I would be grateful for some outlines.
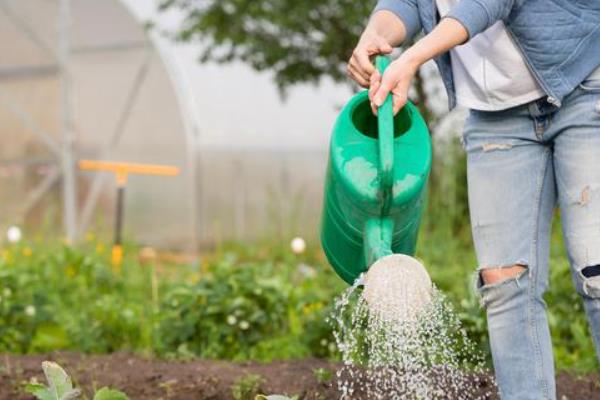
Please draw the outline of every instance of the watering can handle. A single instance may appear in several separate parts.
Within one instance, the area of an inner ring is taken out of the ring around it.
[[[378,135],[379,157],[379,168],[380,194],[382,201],[382,215],[387,215],[389,209],[392,196],[393,175],[394,155],[394,121],[392,96],[390,93],[378,110]],[[382,75],[390,63],[389,57],[384,56],[377,56],[375,61],[377,69]]]

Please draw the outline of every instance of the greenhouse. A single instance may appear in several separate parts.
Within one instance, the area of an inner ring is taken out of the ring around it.
[[[4,52],[11,55],[0,60],[0,123],[3,146],[1,151],[2,207],[0,221],[3,226],[25,224],[28,228],[63,232],[71,241],[99,225],[110,232],[116,191],[114,178],[108,174],[85,173],[77,168],[77,159],[97,159],[178,166],[182,174],[171,178],[141,176],[130,176],[126,191],[126,230],[143,242],[192,247],[198,231],[196,209],[194,136],[197,123],[186,102],[185,85],[176,65],[170,64],[160,47],[119,1],[91,1],[54,2],[41,1],[3,1],[0,5],[0,28]]]

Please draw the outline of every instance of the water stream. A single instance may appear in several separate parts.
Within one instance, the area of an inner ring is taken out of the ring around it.
[[[364,275],[336,299],[334,311],[329,320],[333,326],[335,339],[344,364],[337,372],[337,383],[343,399],[485,399],[490,393],[481,393],[481,377],[486,374],[483,357],[470,340],[444,294],[432,285],[427,304],[413,302],[418,309],[406,310],[412,304],[393,297],[404,296],[415,286],[410,280],[395,281],[394,291],[378,298],[386,302],[384,309],[389,310],[390,306],[398,308],[395,315],[408,315],[412,318],[388,318],[389,314],[376,312],[383,307],[374,307],[372,300],[368,302],[363,295]],[[380,293],[387,289],[385,285],[369,289]],[[380,280],[371,280],[373,285],[383,285]]]

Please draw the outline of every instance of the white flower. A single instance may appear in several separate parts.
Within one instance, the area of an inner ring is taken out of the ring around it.
[[[32,305],[28,305],[25,309],[25,313],[26,315],[31,317],[35,316],[36,312],[36,310],[34,306]]]
[[[7,238],[10,243],[16,243],[20,241],[22,237],[22,233],[20,228],[16,226],[10,226],[7,231],[6,236],[7,234]]]
[[[296,254],[300,254],[304,252],[306,248],[306,244],[304,239],[300,237],[295,237],[291,242],[290,244],[292,252]]]
[[[237,322],[237,318],[233,315],[229,315],[227,318],[227,323],[230,325],[235,325]]]
[[[304,263],[300,263],[298,266],[300,273],[304,276],[308,278],[313,278],[317,276],[317,274],[316,270],[312,267]]]
[[[248,322],[244,320],[245,321],[241,321],[239,325],[240,329],[245,330],[249,329],[250,326]]]

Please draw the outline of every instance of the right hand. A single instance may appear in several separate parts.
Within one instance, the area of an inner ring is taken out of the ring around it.
[[[349,77],[355,81],[361,86],[365,88],[369,87],[372,80],[377,81],[377,76],[373,75],[379,75],[376,69],[371,61],[370,57],[382,54],[388,54],[392,52],[393,48],[384,37],[376,33],[367,30],[362,35],[349,61],[347,68],[347,73]]]

